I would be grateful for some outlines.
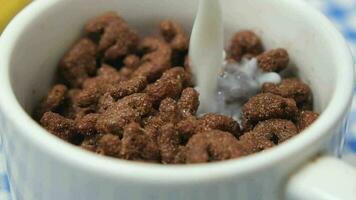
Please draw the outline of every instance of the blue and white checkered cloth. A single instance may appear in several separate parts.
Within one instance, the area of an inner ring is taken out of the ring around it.
[[[327,15],[330,19],[336,26],[344,35],[348,41],[351,49],[352,50],[356,61],[356,0],[305,0],[307,1]],[[344,159],[356,166],[356,89],[355,91],[355,96],[349,121],[349,127],[347,133],[347,137],[344,152]],[[5,169],[5,163],[4,156],[2,150],[2,145],[0,140],[0,200],[10,200],[10,187],[8,182],[8,178]]]
[[[324,12],[335,25],[343,34],[347,40],[351,50],[352,50],[355,59],[356,61],[356,0],[308,0],[313,4],[319,9]],[[349,126],[346,135],[345,145],[343,158],[356,166],[356,89],[355,91],[355,97],[353,101],[352,109],[350,113],[349,122]]]

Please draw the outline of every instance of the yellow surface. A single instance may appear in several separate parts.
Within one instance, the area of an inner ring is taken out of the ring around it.
[[[0,34],[9,22],[16,14],[19,11],[26,5],[31,1],[29,0],[0,0]]]

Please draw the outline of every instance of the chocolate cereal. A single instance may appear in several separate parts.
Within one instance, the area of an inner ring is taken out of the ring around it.
[[[33,116],[44,128],[57,137],[81,148],[104,156],[141,162],[148,162],[164,164],[180,164],[205,163],[238,158],[268,149],[285,142],[301,132],[315,121],[320,115],[312,110],[312,92],[309,85],[295,77],[285,78],[279,83],[265,83],[258,92],[241,104],[241,117],[237,118],[217,113],[199,113],[199,93],[195,88],[193,75],[190,70],[188,54],[189,44],[189,35],[177,21],[165,20],[158,24],[156,34],[139,37],[138,33],[120,16],[110,11],[89,21],[84,28],[84,35],[76,41],[59,62],[56,82],[34,111]],[[248,59],[256,59],[256,67],[261,73],[272,72],[278,73],[287,68],[290,61],[287,49],[279,48],[265,51],[261,40],[257,34],[250,30],[243,30],[234,35],[227,51],[227,62],[235,63]]]

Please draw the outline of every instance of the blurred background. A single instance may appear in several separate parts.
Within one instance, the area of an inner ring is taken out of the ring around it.
[[[355,59],[356,61],[356,0],[298,0],[301,1],[306,1],[326,15],[342,33],[346,39],[353,53]],[[345,141],[342,159],[356,166],[356,89],[355,92],[355,96],[348,121],[348,126],[345,135]],[[28,0],[0,0],[0,36],[1,38],[1,33],[8,23],[16,14],[19,11],[29,3],[32,1]],[[3,155],[1,148],[1,140],[0,142],[0,200],[10,200],[10,189],[6,173]]]
[[[342,33],[347,41],[352,52],[354,56],[354,61],[356,61],[356,0],[305,0],[313,6],[318,9],[326,15]],[[349,120],[348,128],[345,134],[346,139],[343,151],[343,159],[344,159],[356,166],[356,89],[355,91],[355,96],[353,101],[353,105],[350,113]]]
[[[0,34],[7,24],[15,14],[30,2],[30,0],[0,0]]]

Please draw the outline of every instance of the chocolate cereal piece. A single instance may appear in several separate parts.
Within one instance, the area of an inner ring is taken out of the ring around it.
[[[141,128],[139,124],[135,123],[132,123],[125,127],[125,128],[122,140],[121,141],[121,145],[122,145],[120,154],[122,158],[130,160],[138,160],[157,161],[159,158],[159,150],[156,143],[148,136],[150,135],[145,134],[144,129]]]
[[[101,135],[96,135],[92,137],[90,137],[84,138],[84,139],[80,145],[80,147],[86,150],[96,153],[101,153],[99,152],[101,151],[97,152],[97,140],[101,137],[103,136]]]
[[[132,122],[140,122],[142,117],[150,112],[152,108],[151,98],[146,94],[141,93],[137,93],[126,97],[118,101],[111,106],[99,116],[96,125],[96,129],[102,134],[107,134],[122,135],[122,131],[125,126]]]
[[[54,135],[64,140],[69,141],[76,134],[75,129],[74,121],[70,119],[64,117],[56,113],[50,112],[46,112],[41,119],[40,122],[42,126]]]
[[[132,69],[137,69],[139,66],[141,61],[139,56],[138,58],[138,56],[134,54],[129,54],[131,55],[127,55],[123,61],[125,67]]]
[[[35,117],[38,121],[40,119],[45,112],[54,111],[62,104],[63,104],[64,100],[65,100],[68,89],[65,85],[61,84],[56,84],[58,85],[53,86],[51,90],[48,93],[46,97],[47,98],[44,98],[40,105],[35,111]]]
[[[95,112],[96,108],[93,106],[85,107],[85,108],[78,106],[78,104],[76,101],[78,93],[79,95],[80,89],[69,89],[67,93],[67,97],[65,101],[61,107],[60,108],[60,112],[58,113],[67,118],[69,118],[75,120],[79,119],[87,114]]]
[[[180,137],[179,133],[175,128],[173,124],[165,124],[160,130],[160,134],[158,140],[158,145],[160,150],[160,154],[162,163],[166,164],[173,163],[175,162],[175,158],[177,155],[180,149]]]
[[[123,106],[128,106],[135,110],[136,111],[138,116],[145,116],[145,115],[150,113],[152,109],[152,99],[148,94],[142,93],[136,93],[131,95],[130,95],[123,98],[116,102],[118,105]]]
[[[311,98],[311,90],[308,85],[304,83],[300,80],[296,78],[289,78],[287,79],[283,79],[281,83],[280,84],[266,83],[262,86],[262,91],[266,93],[272,93],[287,98],[293,98],[296,102],[298,104],[308,101],[309,98]]]
[[[101,33],[104,31],[105,27],[109,25],[112,22],[118,22],[116,21],[122,22],[123,20],[122,18],[117,15],[117,13],[113,12],[109,12],[102,14],[102,15],[90,20],[85,26],[84,29],[87,33],[91,34],[92,33]]]
[[[160,77],[164,71],[168,69],[171,65],[171,58],[172,50],[168,43],[167,43],[162,39],[154,37],[148,37],[143,39],[143,40],[140,44],[139,48],[144,54],[141,60],[142,64],[138,67],[136,71],[133,72],[133,76],[138,76],[138,75],[147,77],[147,81],[151,82]]]
[[[248,132],[247,132],[239,138],[239,143],[247,154],[251,154],[255,153],[274,147],[275,145],[271,139],[267,137],[267,138],[259,133],[256,133],[252,131]]]
[[[80,91],[76,97],[77,98],[75,102],[76,102],[79,107],[88,107],[88,106],[96,104],[101,95],[101,91],[99,87],[95,87],[96,86],[92,87],[88,87],[83,90]]]
[[[186,158],[187,152],[186,154],[187,148],[186,150],[185,146],[179,146],[178,151],[174,159],[174,162],[171,164],[185,164],[186,162]]]
[[[281,143],[289,139],[298,133],[297,129],[293,122],[288,120],[280,119],[271,119],[269,120],[263,121],[258,123],[253,130],[256,133],[263,135],[271,140],[276,145]]]
[[[189,116],[178,123],[177,124],[177,129],[180,133],[183,141],[187,141],[191,136],[197,133],[213,130],[217,130],[229,132],[230,133],[237,137],[239,137],[241,133],[240,127],[238,123],[230,117],[214,113],[208,113],[199,118],[197,118],[194,116]]]
[[[104,112],[111,106],[116,102],[113,97],[112,97],[110,93],[106,93],[100,97],[98,101],[97,108],[97,113],[102,113]]]
[[[120,67],[119,73],[124,79],[122,80],[127,80],[132,77],[133,72],[141,65],[141,58],[138,56],[134,54],[130,54],[126,56],[123,61],[124,66],[121,69]]]
[[[96,147],[97,146],[95,151],[100,154],[115,157],[120,157],[121,146],[121,142],[120,138],[116,135],[109,134],[105,134],[107,135],[103,135],[96,143]]]
[[[91,136],[96,134],[97,132],[95,127],[99,116],[100,115],[95,113],[91,113],[89,114],[88,114],[76,121],[75,126],[77,132],[85,136]]]
[[[256,56],[262,53],[263,51],[263,47],[260,38],[253,32],[248,30],[244,30],[244,31],[237,32],[233,37],[231,41],[231,44],[229,50],[229,56],[234,59],[234,60],[239,61],[241,60],[243,56],[248,55]]]
[[[95,77],[87,79],[83,84],[83,88],[76,96],[76,104],[81,107],[87,107],[91,105],[96,105],[100,97],[107,92],[113,87],[115,86],[112,86],[121,82],[122,78],[117,71],[117,70],[112,67],[108,65],[103,65],[102,67],[98,69],[97,74]]]
[[[177,103],[174,99],[170,98],[165,98],[167,99],[162,100],[159,107],[159,112],[155,113],[151,116],[146,119],[144,123],[145,124],[145,128],[148,133],[154,137],[157,137],[160,128],[166,124],[170,124],[170,123],[174,124],[178,123],[181,119],[180,113],[179,112]]]
[[[198,132],[206,130],[210,130],[214,129],[228,132],[232,134],[237,137],[240,135],[241,131],[238,123],[230,117],[218,114],[213,113],[210,113],[206,114],[200,118],[199,119],[199,123]]]
[[[177,123],[176,127],[180,134],[181,138],[183,144],[186,144],[191,137],[197,132],[198,128],[201,129],[203,128],[199,128],[199,123],[198,119],[194,116],[192,116],[184,119]]]
[[[148,86],[145,91],[154,98],[155,101],[159,101],[165,98],[169,97],[175,99],[177,99],[181,93],[183,89],[183,86],[186,81],[186,75],[183,68],[179,67],[177,67],[166,71],[159,80],[158,79],[155,83],[148,85]]]
[[[148,85],[146,77],[142,76],[136,76],[126,81],[123,81],[116,85],[112,87],[111,88],[109,92],[114,99],[119,99],[132,94],[140,92]]]
[[[171,46],[173,50],[182,51],[186,51],[188,50],[189,40],[187,35],[182,26],[176,22],[168,20],[167,20],[160,22],[160,29],[161,33],[165,39]]]
[[[289,139],[298,133],[297,129],[293,122],[288,120],[280,119],[272,119],[264,121],[258,123],[255,128],[251,131],[246,133],[240,137],[240,143],[249,154],[254,153],[270,148],[283,142]]]
[[[242,113],[243,119],[247,124],[252,123],[250,124],[255,124],[260,121],[276,118],[288,119],[292,119],[296,114],[298,110],[296,103],[293,99],[285,98],[281,97],[281,96],[270,93],[261,93],[251,98],[243,107],[243,111]]]
[[[174,99],[170,98],[165,98],[167,99],[162,100],[159,108],[159,114],[163,121],[168,122],[174,123],[174,124],[180,121],[181,117],[179,112],[177,103]]]
[[[104,52],[104,58],[107,60],[113,60],[126,55],[130,53],[136,49],[138,42],[138,36],[136,32],[128,26],[124,19],[112,12],[109,12],[92,20],[86,25],[85,30],[88,34],[97,34],[101,35],[99,42],[98,49],[100,52]]]
[[[302,131],[313,123],[319,116],[319,114],[312,111],[301,111],[298,116],[296,121],[296,125],[297,125],[299,131]]]
[[[191,80],[190,81],[191,77],[184,69],[185,68],[179,67],[174,67],[166,71],[165,72],[162,76],[161,79],[169,80],[170,79],[177,79],[182,83],[183,87],[188,87],[192,81]]]
[[[62,59],[59,65],[59,70],[62,76],[66,83],[73,87],[80,87],[84,80],[94,74],[96,70],[96,58],[97,48],[96,44],[87,38],[83,38],[78,41]]]
[[[180,98],[178,102],[178,107],[180,111],[182,116],[185,117],[194,116],[196,113],[198,109],[199,105],[199,93],[193,88],[187,88],[183,90]]]
[[[269,72],[279,72],[286,68],[288,66],[289,62],[289,57],[288,53],[285,49],[279,48],[277,49],[275,49],[267,51],[258,56],[257,59],[259,67],[264,71]]]
[[[96,128],[99,133],[103,134],[107,134],[122,135],[123,128],[128,124],[131,122],[139,122],[140,118],[135,111],[135,110],[128,106],[124,106],[116,103],[115,104],[109,107],[105,112],[100,115],[96,124]]]
[[[244,152],[238,141],[234,136],[229,133],[221,131],[213,130],[214,131],[202,132],[195,135],[191,138],[186,146],[186,150],[185,154],[186,158],[186,163],[202,163],[218,161],[236,158],[243,156]]]
[[[157,139],[159,133],[159,129],[167,123],[171,123],[170,122],[162,117],[160,113],[157,113],[157,114],[150,116],[144,119],[145,121],[143,124],[147,134],[151,136],[153,138]]]
[[[189,40],[189,38],[181,25],[176,22],[169,20],[165,20],[160,23],[160,31],[166,42],[169,43],[172,49],[172,65],[175,66],[181,66],[184,64],[185,58],[188,52]]]

